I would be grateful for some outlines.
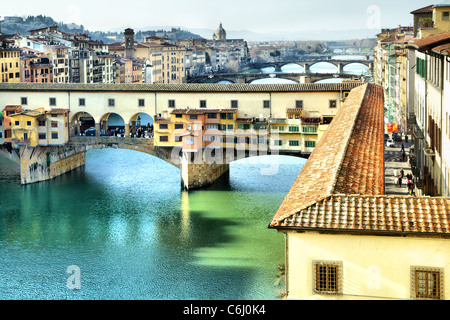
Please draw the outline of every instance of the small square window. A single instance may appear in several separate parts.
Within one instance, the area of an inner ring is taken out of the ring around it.
[[[441,268],[417,267],[413,266],[415,267],[411,267],[411,297],[414,299],[420,299],[443,300],[444,298],[444,292],[443,269]]]
[[[138,99],[138,106],[140,107],[144,107],[145,105],[145,100],[143,99]]]
[[[264,100],[263,103],[263,108],[270,108],[270,101],[268,100]]]
[[[238,108],[238,100],[231,100],[231,108],[236,109]]]
[[[31,126],[31,121],[27,121],[27,126]]]
[[[297,100],[295,104],[297,109],[303,109],[303,100]]]
[[[168,107],[171,108],[175,108],[175,100],[168,100]]]
[[[342,294],[342,262],[315,261],[313,263],[313,289],[314,293],[318,294],[335,295]]]
[[[442,20],[446,20],[446,21],[450,20],[450,12],[443,12],[442,15]]]
[[[52,134],[51,132],[51,138],[54,139],[58,139],[58,133],[53,132]]]
[[[56,98],[49,98],[49,105],[52,106],[56,106]]]
[[[115,99],[108,99],[108,106],[110,107],[114,107],[115,105]]]
[[[86,104],[85,103],[85,99],[84,98],[80,98],[79,101],[79,106],[85,106]]]
[[[337,100],[330,100],[329,103],[329,108],[336,108],[337,106]]]
[[[206,108],[207,106],[206,100],[200,100],[200,108]]]
[[[27,97],[21,97],[21,105],[27,105],[28,103]]]

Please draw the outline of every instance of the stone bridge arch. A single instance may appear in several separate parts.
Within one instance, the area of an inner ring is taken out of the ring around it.
[[[90,113],[82,111],[74,113],[69,120],[69,135],[72,136],[78,136],[82,134],[86,130],[91,127],[95,127],[96,120],[95,119]]]
[[[114,112],[110,112],[101,116],[100,120],[99,121],[99,127],[100,129],[98,134],[96,131],[96,136],[108,135],[110,133],[115,135],[117,129],[122,129],[124,134],[125,133],[125,129],[126,123],[124,119],[120,114]]]

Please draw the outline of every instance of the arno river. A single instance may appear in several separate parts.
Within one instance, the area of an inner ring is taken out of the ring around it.
[[[150,155],[124,150],[107,149],[88,151],[85,167],[50,181],[26,186],[20,186],[18,166],[0,157],[0,299],[161,299],[165,300],[192,299],[277,299],[277,290],[284,290],[278,282],[279,266],[284,264],[284,236],[266,228],[304,164],[304,159],[285,157],[262,157],[238,161],[231,164],[229,183],[218,184],[205,190],[186,192],[180,190],[180,170]],[[268,176],[264,168],[279,168]]]

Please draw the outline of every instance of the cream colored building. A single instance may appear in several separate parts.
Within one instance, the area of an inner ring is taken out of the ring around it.
[[[53,83],[69,83],[69,48],[65,46],[54,46],[44,45],[44,49],[48,58],[53,66]]]
[[[383,145],[384,123],[384,101],[382,88],[368,84],[352,90],[349,96],[303,168],[283,202],[271,221],[269,227],[285,234],[286,272],[286,299],[323,300],[348,300],[367,299],[372,300],[449,299],[450,285],[445,276],[449,271],[450,253],[450,198],[384,196],[384,149]]]
[[[447,60],[450,50],[450,32],[446,32],[412,41],[408,44],[409,50],[408,57],[409,63],[408,74],[410,94],[408,99],[410,124],[414,144],[413,153],[414,157],[413,166],[413,172],[419,182],[416,194],[437,196],[439,195],[450,196],[450,141],[449,137],[450,109],[450,64]]]

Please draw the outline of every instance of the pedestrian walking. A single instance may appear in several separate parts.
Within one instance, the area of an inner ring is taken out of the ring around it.
[[[402,187],[402,178],[400,177],[398,178],[399,186],[400,187]]]
[[[397,171],[397,169],[394,169],[394,176],[397,177],[398,176]]]
[[[408,137],[409,136],[405,135],[405,142],[408,143]]]
[[[404,172],[403,167],[400,171],[400,178],[403,178],[404,176]]]
[[[404,152],[404,144],[402,143],[401,147],[401,151]]]
[[[397,188],[399,185],[399,181],[398,176],[395,176],[395,184]]]

